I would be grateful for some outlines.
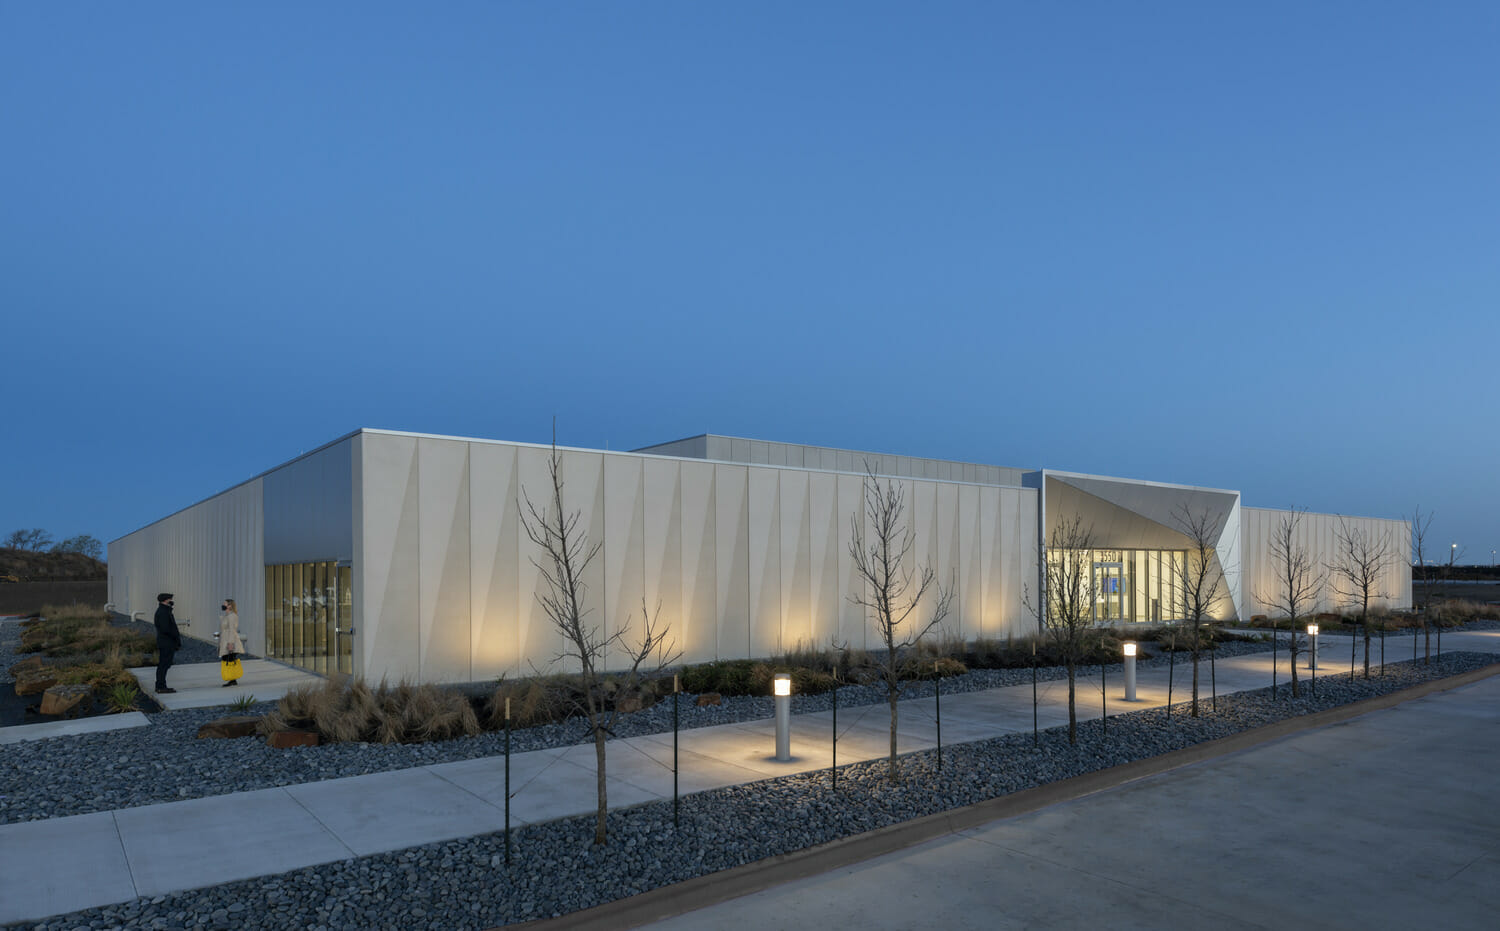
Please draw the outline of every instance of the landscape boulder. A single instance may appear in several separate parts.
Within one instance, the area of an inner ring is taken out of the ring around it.
[[[43,659],[40,655],[33,655],[19,661],[11,665],[8,670],[10,676],[14,679],[24,671],[39,669],[44,666]]]
[[[14,690],[16,695],[20,696],[44,693],[50,688],[58,684],[58,679],[52,667],[40,666],[23,670],[15,675]]]
[[[220,739],[232,739],[255,735],[261,716],[229,716],[204,723],[198,730],[197,735],[199,739],[215,738]]]
[[[299,729],[287,729],[273,732],[267,739],[267,743],[271,747],[279,749],[286,749],[295,747],[316,746],[320,743],[320,735],[315,731]]]
[[[698,696],[695,703],[698,707],[715,706],[722,704],[722,697],[719,693],[713,692],[709,692]]]
[[[46,715],[57,715],[73,717],[86,713],[92,706],[92,690],[88,685],[80,684],[55,685],[44,690],[39,713]]]

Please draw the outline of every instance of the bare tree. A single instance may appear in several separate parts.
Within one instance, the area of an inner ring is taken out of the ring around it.
[[[611,735],[621,710],[617,702],[608,701],[604,687],[606,655],[611,651],[622,651],[618,695],[633,694],[643,677],[643,668],[655,653],[657,658],[647,674],[653,674],[678,658],[666,641],[667,628],[660,623],[660,606],[654,613],[642,602],[643,624],[639,641],[627,643],[628,622],[609,634],[587,619],[585,572],[599,553],[602,543],[590,542],[579,526],[580,512],[564,510],[561,459],[554,441],[548,465],[552,499],[539,509],[522,489],[525,502],[521,520],[528,538],[543,552],[531,561],[546,582],[546,592],[536,594],[537,601],[564,643],[555,661],[573,660],[579,666],[580,694],[575,700],[588,723],[595,745],[597,778],[597,812],[594,844],[607,843],[606,738]]]
[[[1390,597],[1382,588],[1383,576],[1396,557],[1387,534],[1374,532],[1358,525],[1352,527],[1340,516],[1335,534],[1337,553],[1336,560],[1327,568],[1334,579],[1334,588],[1342,598],[1357,603],[1364,644],[1364,677],[1369,679],[1370,669],[1371,635],[1368,617],[1371,601]]]
[[[1422,602],[1420,607],[1421,623],[1424,640],[1424,663],[1430,663],[1431,649],[1430,616],[1430,607],[1432,580],[1425,552],[1425,539],[1428,533],[1433,516],[1431,511],[1424,516],[1419,506],[1414,511],[1410,520],[1414,553],[1414,567],[1422,585]],[[1415,640],[1416,632],[1415,626],[1413,632]],[[1413,659],[1415,661],[1415,642]]]
[[[936,581],[935,570],[929,565],[914,567],[910,560],[915,543],[915,530],[905,522],[905,495],[903,487],[888,479],[883,486],[867,463],[863,491],[865,524],[862,528],[858,513],[851,517],[850,554],[863,585],[861,591],[849,596],[851,602],[871,611],[885,650],[876,670],[887,691],[890,715],[889,780],[894,783],[899,779],[897,748],[898,700],[901,692],[901,676],[904,656],[922,637],[945,620],[950,610],[954,587],[945,588]],[[917,610],[929,591],[934,594],[934,606],[924,619]]]
[[[1271,561],[1275,571],[1276,587],[1272,592],[1258,594],[1258,599],[1278,613],[1288,616],[1291,629],[1291,644],[1290,649],[1292,697],[1299,697],[1299,684],[1297,666],[1298,644],[1298,621],[1312,611],[1326,579],[1326,573],[1314,558],[1306,545],[1298,541],[1298,531],[1304,512],[1295,511],[1284,513],[1272,531],[1269,547]]]
[[[92,536],[85,534],[66,539],[52,547],[52,553],[70,553],[79,554],[94,559],[99,559],[103,554],[103,547],[100,541]]]
[[[1097,595],[1097,584],[1092,562],[1093,528],[1084,526],[1081,515],[1060,523],[1049,541],[1045,555],[1044,592],[1041,599],[1045,607],[1039,610],[1031,606],[1060,653],[1067,671],[1068,684],[1069,744],[1077,745],[1076,699],[1076,671],[1084,657],[1088,631],[1093,625],[1093,610]]]
[[[35,552],[43,552],[52,544],[53,539],[47,531],[41,528],[34,528],[27,530],[17,530],[8,535],[5,542],[5,547]]]
[[[1185,505],[1173,514],[1178,527],[1189,539],[1189,548],[1185,559],[1173,566],[1181,596],[1184,619],[1191,622],[1192,630],[1186,641],[1193,658],[1191,716],[1199,717],[1199,664],[1202,650],[1210,637],[1203,627],[1227,593],[1222,583],[1224,573],[1215,554],[1215,545],[1220,527],[1210,511],[1194,512]]]

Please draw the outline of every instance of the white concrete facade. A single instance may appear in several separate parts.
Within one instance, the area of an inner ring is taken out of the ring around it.
[[[863,462],[899,468],[915,539],[914,564],[930,565],[956,592],[945,634],[969,638],[1031,633],[1046,528],[1070,509],[1086,516],[1107,546],[1180,549],[1182,534],[1171,526],[1174,508],[1213,508],[1228,597],[1225,616],[1256,614],[1250,593],[1263,577],[1263,511],[1240,507],[1239,493],[1063,473],[1019,470],[783,444],[734,447],[729,438],[704,436],[633,453],[561,448],[565,510],[579,512],[579,528],[602,547],[585,578],[590,618],[609,631],[640,624],[643,603],[660,611],[685,662],[769,656],[801,644],[873,646],[873,629],[850,597],[859,584],[850,556],[851,520],[863,521]],[[241,606],[241,628],[257,652],[266,647],[265,566],[334,561],[353,570],[353,672],[368,677],[461,683],[556,668],[560,642],[535,599],[543,584],[521,521],[526,496],[542,507],[550,496],[546,446],[363,429],[109,544],[110,596],[119,611],[152,613],[158,590],[176,593],[179,616],[195,622],[188,635],[211,638],[219,599],[235,596]],[[1393,579],[1391,603],[1410,604],[1410,583],[1398,591]],[[1405,522],[1381,521],[1394,542]],[[737,453],[777,463],[727,461]]]

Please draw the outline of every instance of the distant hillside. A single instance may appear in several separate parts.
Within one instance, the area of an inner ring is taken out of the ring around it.
[[[34,552],[9,548],[0,548],[0,582],[8,582],[14,579],[20,581],[98,581],[107,579],[107,565],[102,561],[76,553],[60,553]]]

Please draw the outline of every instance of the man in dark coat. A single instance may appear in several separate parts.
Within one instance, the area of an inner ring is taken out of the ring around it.
[[[181,636],[173,612],[173,595],[169,593],[158,594],[158,606],[153,620],[156,631],[156,645],[159,656],[159,661],[156,668],[155,692],[159,694],[173,693],[177,690],[168,687],[166,683],[166,673],[172,664],[175,653],[182,645]]]

